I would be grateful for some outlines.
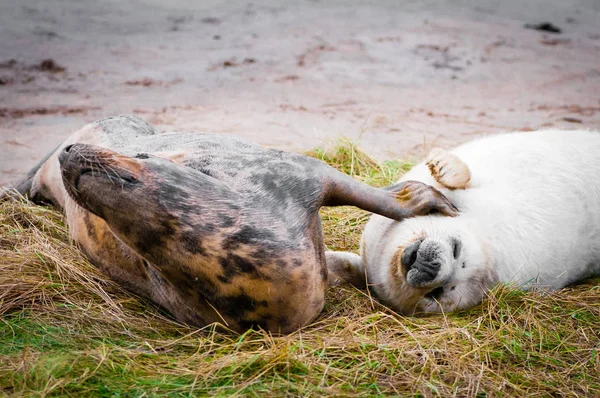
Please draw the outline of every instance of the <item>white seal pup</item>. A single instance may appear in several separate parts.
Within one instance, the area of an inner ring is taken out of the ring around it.
[[[434,149],[426,160],[412,169],[399,181],[416,180],[436,187],[449,198],[459,210],[459,216],[453,218],[430,215],[397,221],[377,215],[372,216],[362,235],[360,257],[355,254],[330,252],[326,253],[331,280],[344,280],[358,286],[367,284],[381,301],[402,314],[452,311],[471,307],[479,303],[490,288],[499,282],[510,283],[525,289],[555,290],[600,274],[600,132],[546,130],[527,133],[511,133],[492,136],[470,142],[451,151]]]

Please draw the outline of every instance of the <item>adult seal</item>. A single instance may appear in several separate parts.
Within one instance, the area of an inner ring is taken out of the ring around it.
[[[323,307],[327,276],[322,231],[318,211],[321,206],[352,205],[398,220],[435,211],[455,216],[456,210],[439,191],[422,183],[404,182],[385,189],[377,189],[358,182],[313,158],[266,148],[227,135],[194,133],[156,133],[151,126],[136,117],[118,116],[91,123],[72,135],[36,167],[16,189],[37,202],[50,202],[64,212],[72,237],[95,265],[124,287],[164,307],[179,321],[198,326],[219,322],[238,332],[257,325],[273,333],[289,333],[309,323],[317,317]]]
[[[351,253],[326,253],[334,281],[347,281],[357,286],[368,285],[383,302],[402,314],[425,312],[447,312],[471,307],[479,303],[490,288],[501,281],[525,289],[536,288],[543,291],[555,290],[600,274],[600,136],[599,132],[547,130],[528,133],[501,134],[470,142],[449,152],[439,149],[433,150],[426,161],[414,167],[401,181],[415,180],[438,187],[459,209],[459,216],[454,218],[431,215],[412,218],[399,222],[373,214],[364,231],[361,243],[361,257]]]

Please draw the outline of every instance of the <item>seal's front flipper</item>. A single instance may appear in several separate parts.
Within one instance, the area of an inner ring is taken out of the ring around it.
[[[422,182],[409,180],[382,189],[385,191],[393,193],[395,199],[408,214],[406,217],[412,217],[436,213],[441,213],[445,215],[454,217],[458,215],[458,210],[445,195],[433,187]]]
[[[432,176],[435,180],[443,186],[451,190],[458,189],[465,189],[470,181],[471,175],[469,168],[459,157],[449,152],[439,148],[434,148],[430,153],[426,162]]]
[[[325,255],[328,272],[328,284],[331,286],[337,286],[347,283],[361,289],[366,289],[366,278],[361,257],[356,254],[348,252],[325,251]]]
[[[24,196],[37,203],[44,203],[48,201],[48,198],[44,198],[42,195],[32,192],[33,182],[36,175],[41,168],[56,151],[58,146],[51,151],[29,171],[24,179],[12,187],[10,187],[5,190],[0,192],[0,201],[9,198],[17,198],[21,196]]]
[[[32,178],[28,177],[14,186],[4,187],[0,188],[0,201],[11,199],[18,199],[22,197],[28,197],[31,189],[32,183]]]
[[[405,218],[437,212],[450,216],[456,216],[458,212],[457,208],[440,192],[431,186],[415,181],[407,181],[385,188],[375,188],[355,180],[347,175],[332,169],[325,180],[325,195],[322,205],[327,206],[352,205],[377,214],[400,221]]]

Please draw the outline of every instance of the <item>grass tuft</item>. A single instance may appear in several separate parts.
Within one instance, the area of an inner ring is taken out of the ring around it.
[[[61,215],[51,209],[13,201],[0,203],[0,394],[23,396],[179,396],[214,395],[263,396],[383,395],[394,394],[422,396],[592,396],[600,394],[600,287],[597,279],[553,294],[524,293],[507,286],[498,286],[479,307],[459,313],[416,318],[398,316],[354,288],[330,288],[322,316],[312,325],[287,337],[273,337],[261,331],[250,331],[240,336],[209,327],[199,330],[175,323],[169,316],[145,300],[135,297],[105,277],[71,243]],[[393,183],[411,165],[399,162],[378,163],[352,143],[346,141],[329,151],[315,150],[313,155],[360,180],[379,187]],[[356,250],[367,213],[349,207],[323,209],[322,214],[327,246],[331,249]]]

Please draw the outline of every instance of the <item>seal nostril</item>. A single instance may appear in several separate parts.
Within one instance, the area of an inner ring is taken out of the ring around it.
[[[67,153],[72,149],[73,145],[74,144],[71,144],[67,146],[62,150]]]
[[[419,241],[415,242],[406,248],[403,253],[401,259],[402,264],[406,269],[407,272],[416,261],[419,248],[422,242],[420,239]]]

